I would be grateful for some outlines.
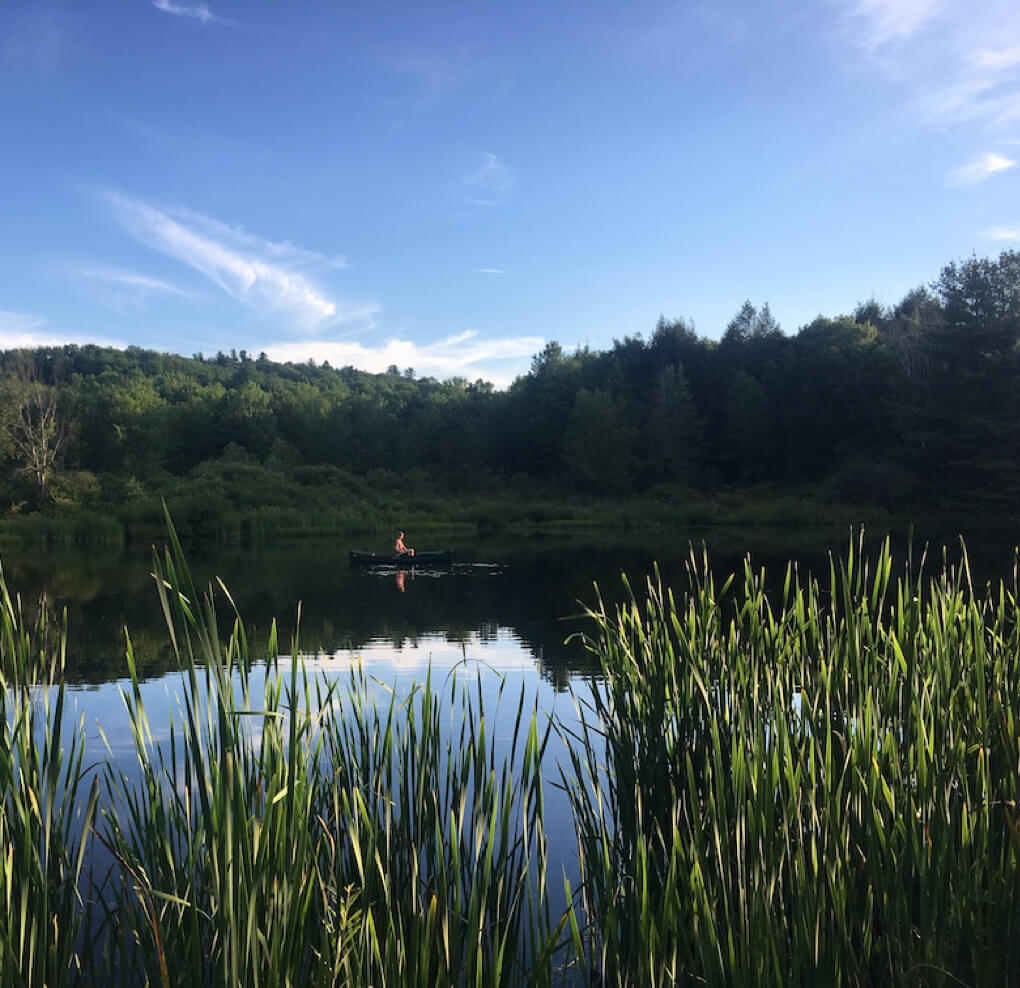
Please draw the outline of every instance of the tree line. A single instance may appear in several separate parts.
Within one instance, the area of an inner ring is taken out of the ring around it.
[[[661,317],[649,335],[624,336],[603,352],[549,343],[506,391],[458,377],[444,382],[393,367],[383,374],[313,364],[281,364],[245,352],[188,357],[142,350],[71,345],[0,353],[0,459],[6,466],[0,486],[0,509],[7,513],[53,510],[53,505],[122,505],[223,460],[250,463],[291,483],[312,476],[398,476],[414,471],[454,490],[479,489],[523,478],[563,494],[617,497],[762,485],[823,486],[837,496],[898,509],[935,501],[947,511],[969,506],[1011,512],[1020,491],[1020,253],[1005,250],[998,258],[973,257],[946,265],[930,284],[914,289],[892,307],[865,300],[850,314],[818,317],[792,334],[784,333],[767,307],[745,302],[717,340],[699,335],[687,320]]]

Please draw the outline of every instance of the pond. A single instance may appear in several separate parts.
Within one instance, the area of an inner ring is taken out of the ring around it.
[[[835,529],[792,530],[778,528],[688,529],[664,535],[546,536],[504,540],[435,536],[436,545],[455,549],[452,567],[439,569],[350,569],[347,552],[355,547],[385,551],[389,546],[379,536],[364,536],[349,544],[339,541],[260,546],[223,545],[187,553],[197,587],[220,580],[233,598],[257,655],[264,648],[271,622],[277,621],[281,651],[287,651],[296,629],[302,653],[352,653],[420,675],[430,660],[451,654],[484,660],[496,670],[527,670],[559,690],[592,668],[591,658],[573,635],[586,629],[581,606],[596,601],[595,586],[609,601],[622,597],[621,574],[626,574],[638,591],[655,564],[670,587],[686,586],[685,567],[692,545],[699,554],[705,549],[717,577],[739,571],[747,554],[779,589],[788,560],[826,579],[829,555],[845,556],[849,534]],[[125,677],[125,629],[129,634],[142,679],[160,679],[174,663],[153,581],[151,549],[127,549],[20,553],[10,547],[0,554],[8,586],[32,612],[42,601],[53,616],[66,608],[69,633],[67,681],[97,688]],[[1010,576],[1016,532],[1000,537],[967,538],[968,553],[976,583]],[[961,558],[956,535],[951,532],[929,533],[934,558],[944,544],[952,563]],[[905,561],[908,538],[894,536],[894,560]],[[925,542],[915,534],[912,549],[917,557]],[[865,545],[875,551],[880,539],[869,536]],[[422,549],[432,547],[428,539],[417,539]],[[230,610],[220,593],[224,619]]]
[[[628,576],[637,594],[656,565],[666,586],[684,588],[690,553],[706,551],[717,579],[740,570],[747,555],[779,591],[788,560],[820,576],[824,587],[830,553],[845,557],[849,534],[832,529],[718,529],[622,537],[581,535],[494,540],[436,537],[436,547],[417,539],[422,548],[453,546],[455,562],[444,568],[351,568],[347,559],[351,547],[386,550],[379,537],[364,536],[349,544],[340,541],[260,546],[223,545],[187,554],[197,588],[222,581],[244,623],[253,657],[264,656],[272,621],[277,623],[280,653],[291,654],[296,631],[298,651],[326,671],[348,669],[353,658],[379,682],[421,683],[430,667],[444,675],[461,663],[480,663],[493,674],[536,686],[542,706],[552,713],[555,697],[579,686],[597,665],[579,637],[592,627],[582,616],[583,606],[595,604],[596,590],[611,602],[624,598],[623,575]],[[31,614],[42,604],[54,617],[66,609],[68,630],[67,676],[75,706],[98,744],[100,726],[114,751],[130,749],[131,739],[119,691],[126,678],[125,633],[129,634],[140,679],[147,681],[148,709],[154,716],[169,708],[165,699],[173,688],[174,656],[153,580],[151,549],[21,554],[9,550],[1,557],[8,586]],[[968,540],[968,553],[976,583],[1010,576],[1013,558],[1010,542],[986,537]],[[933,562],[938,564],[942,545],[953,564],[961,558],[958,541],[952,534],[929,535]],[[232,615],[225,593],[217,589],[222,632],[228,632]],[[903,562],[909,550],[905,535],[893,557]],[[925,543],[913,536],[913,553],[917,556]],[[865,544],[874,552],[881,540],[869,537]]]
[[[483,698],[496,760],[507,756],[519,697],[568,729],[575,723],[576,703],[585,703],[596,664],[577,634],[593,630],[580,613],[601,593],[610,601],[624,597],[622,574],[627,574],[639,594],[645,577],[657,564],[666,585],[683,588],[689,551],[706,551],[718,579],[742,568],[746,554],[779,592],[788,560],[826,580],[830,556],[844,556],[850,535],[836,530],[797,531],[774,529],[709,530],[620,537],[563,536],[520,539],[414,539],[421,549],[452,547],[455,562],[443,568],[350,568],[347,555],[351,548],[387,550],[384,540],[364,536],[355,542],[217,547],[215,553],[191,551],[189,560],[197,587],[218,580],[228,589],[247,632],[251,656],[266,657],[272,622],[277,621],[282,670],[299,653],[307,669],[331,681],[363,671],[375,690],[406,696],[431,673],[433,681],[471,683]],[[171,718],[180,723],[182,686],[154,583],[150,551],[25,554],[6,552],[2,560],[9,589],[20,594],[27,610],[67,611],[69,707],[86,726],[85,764],[111,762],[130,774],[136,770],[135,744],[121,690],[130,692],[125,654],[126,631],[141,678],[140,694],[155,742],[169,736]],[[555,912],[566,906],[559,875],[578,885],[574,826],[566,795],[554,785],[546,788],[545,829],[549,843],[550,904]],[[968,552],[976,584],[1009,576],[1013,566],[1011,539],[969,539]],[[562,739],[554,735],[546,753],[545,778],[555,781],[566,754]],[[961,553],[952,533],[931,535],[935,545],[948,544],[947,557],[955,565]],[[216,593],[224,634],[233,616],[225,591]],[[894,559],[904,562],[909,548],[906,537],[895,540]],[[264,665],[253,672],[252,696],[261,697]],[[912,552],[919,555],[924,542],[914,536]],[[877,552],[878,539],[868,537],[866,549]]]

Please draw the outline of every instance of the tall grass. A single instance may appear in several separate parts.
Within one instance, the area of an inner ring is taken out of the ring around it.
[[[766,595],[764,574],[751,568],[717,586],[705,556],[690,558],[688,589],[676,594],[654,576],[617,608],[596,600],[586,641],[602,667],[576,725],[562,724],[569,755],[558,768],[575,824],[580,878],[565,916],[550,908],[543,775],[552,728],[524,692],[488,701],[481,685],[455,675],[399,691],[373,681],[358,666],[341,676],[310,672],[296,639],[281,658],[274,629],[264,653],[254,654],[227,591],[195,588],[172,527],[169,547],[153,560],[157,589],[178,667],[176,711],[166,732],[153,729],[130,643],[123,694],[136,752],[131,766],[108,761],[90,787],[82,722],[69,723],[61,681],[67,637],[62,623],[29,620],[0,583],[0,984],[419,986],[599,985],[1010,985],[1020,983],[1020,611],[1016,583],[974,591],[966,562],[927,574],[923,557],[896,573],[887,543],[869,564],[858,544],[819,581],[788,568],[781,593]],[[93,833],[111,870],[95,892],[86,870]]]
[[[563,772],[575,815],[583,876],[573,942],[592,983],[637,986],[674,984],[983,985],[1020,983],[1020,831],[1017,818],[1020,789],[1020,637],[1016,583],[976,595],[965,563],[924,579],[923,559],[895,578],[888,542],[870,567],[852,545],[845,565],[832,564],[825,587],[788,569],[781,599],[774,607],[765,594],[763,574],[746,565],[740,586],[716,588],[705,559],[690,559],[690,592],[677,597],[654,577],[623,606],[608,610],[601,601],[588,612],[595,629],[587,640],[603,672]]]
[[[243,625],[237,617],[222,639],[212,593],[197,594],[172,531],[170,548],[156,566],[157,585],[181,671],[182,714],[162,741],[152,735],[129,645],[130,692],[125,695],[137,753],[137,771],[108,769],[104,839],[119,867],[110,908],[110,964],[121,979],[140,978],[150,984],[299,985],[511,985],[546,982],[554,935],[546,907],[541,763],[549,727],[540,732],[537,710],[518,698],[509,757],[492,746],[483,699],[453,681],[438,689],[428,680],[402,699],[391,691],[384,696],[356,669],[345,683],[307,675],[298,659],[282,667],[272,635],[261,694],[257,696]]]
[[[68,723],[62,678],[66,644],[66,623],[54,627],[44,609],[37,620],[26,618],[19,599],[10,596],[0,568],[0,984],[7,986],[63,985],[82,969],[83,926],[87,924],[89,910],[82,897],[88,839],[96,810],[98,787],[93,784],[83,802],[78,795],[85,787],[83,722]]]
[[[10,514],[0,518],[0,543],[7,542],[19,544],[24,548],[35,546],[42,550],[55,546],[108,546],[124,544],[125,532],[117,518],[87,509],[76,509],[50,513]]]

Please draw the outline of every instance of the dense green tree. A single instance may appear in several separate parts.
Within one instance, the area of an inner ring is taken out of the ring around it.
[[[932,287],[941,304],[940,320],[927,327],[924,335],[929,362],[926,400],[918,410],[916,436],[920,468],[950,488],[980,490],[985,498],[1008,506],[1020,492],[1020,252],[1004,250],[997,260],[975,257],[945,266]]]
[[[746,481],[757,481],[768,475],[774,451],[774,433],[771,425],[766,395],[759,382],[744,370],[739,370],[732,380],[726,397],[722,457],[729,478]]]
[[[124,374],[105,371],[97,375],[85,377],[77,376],[74,383],[79,425],[77,439],[80,457],[94,470],[115,471],[126,469],[136,473],[143,465],[153,466],[159,462],[160,454],[168,442],[162,426],[169,406],[160,393],[156,378],[146,376],[140,371]]]
[[[924,387],[929,376],[931,361],[927,338],[940,330],[943,316],[940,300],[924,286],[912,290],[879,322],[875,322],[882,340],[896,360],[903,376],[916,394]]]
[[[795,372],[786,390],[784,408],[790,418],[788,460],[793,476],[817,480],[856,452],[874,452],[894,440],[887,403],[896,383],[895,363],[881,343],[877,329],[870,323],[860,323],[848,315],[833,319],[818,317],[794,338]]]
[[[263,460],[278,437],[278,432],[272,405],[272,396],[255,379],[246,379],[230,390],[225,397],[226,403],[224,429],[224,437],[239,444]]]
[[[781,332],[780,326],[772,314],[767,302],[759,309],[746,299],[740,309],[728,324],[722,336],[721,343],[728,346],[744,344],[755,338],[767,337]]]
[[[598,494],[618,494],[628,492],[634,485],[635,462],[633,454],[634,434],[627,422],[622,403],[606,390],[581,388],[576,394],[564,439],[564,458],[577,487]]]
[[[854,311],[853,316],[854,321],[860,324],[870,324],[880,329],[888,320],[887,312],[874,296],[863,302],[859,302]]]
[[[690,480],[699,463],[702,447],[702,422],[695,407],[682,363],[662,368],[653,386],[646,431],[647,450],[646,458],[652,477],[667,481]]]
[[[743,304],[738,312],[727,325],[723,333],[721,343],[729,345],[745,343],[751,337],[757,317],[757,309],[748,298]]]
[[[766,302],[757,312],[751,328],[751,338],[758,338],[775,336],[781,334],[781,328],[779,324],[772,314],[768,303]]]
[[[959,264],[954,262],[944,267],[933,287],[942,302],[943,319],[935,337],[937,342],[946,348],[946,357],[961,359],[971,368],[980,366],[998,357],[1012,355],[1020,341],[1020,252],[1010,250],[1002,252],[997,260],[973,257]]]
[[[501,425],[499,444],[511,473],[531,473],[543,478],[555,478],[564,472],[564,435],[590,356],[581,351],[568,358],[557,343],[550,343],[532,362],[532,372],[514,382],[507,397],[507,414]]]

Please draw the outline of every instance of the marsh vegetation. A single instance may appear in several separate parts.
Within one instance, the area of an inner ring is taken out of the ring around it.
[[[856,542],[818,578],[790,567],[776,585],[751,563],[721,581],[695,552],[685,582],[626,584],[620,603],[591,599],[583,640],[598,670],[576,687],[576,716],[551,719],[523,692],[497,688],[495,705],[471,675],[428,678],[407,692],[386,688],[356,668],[340,678],[302,661],[299,639],[281,651],[274,633],[255,652],[240,621],[193,584],[178,542],[154,562],[157,591],[177,669],[180,710],[168,732],[153,732],[129,642],[123,694],[133,732],[134,766],[82,761],[84,724],[67,718],[61,674],[67,631],[58,623],[35,624],[3,590],[0,848],[0,979],[3,983],[448,985],[733,983],[881,985],[1010,984],[1020,976],[1017,799],[1020,792],[1020,632],[1016,578],[975,587],[966,562],[863,552]],[[547,805],[565,791],[577,839],[568,862],[550,858]]]

